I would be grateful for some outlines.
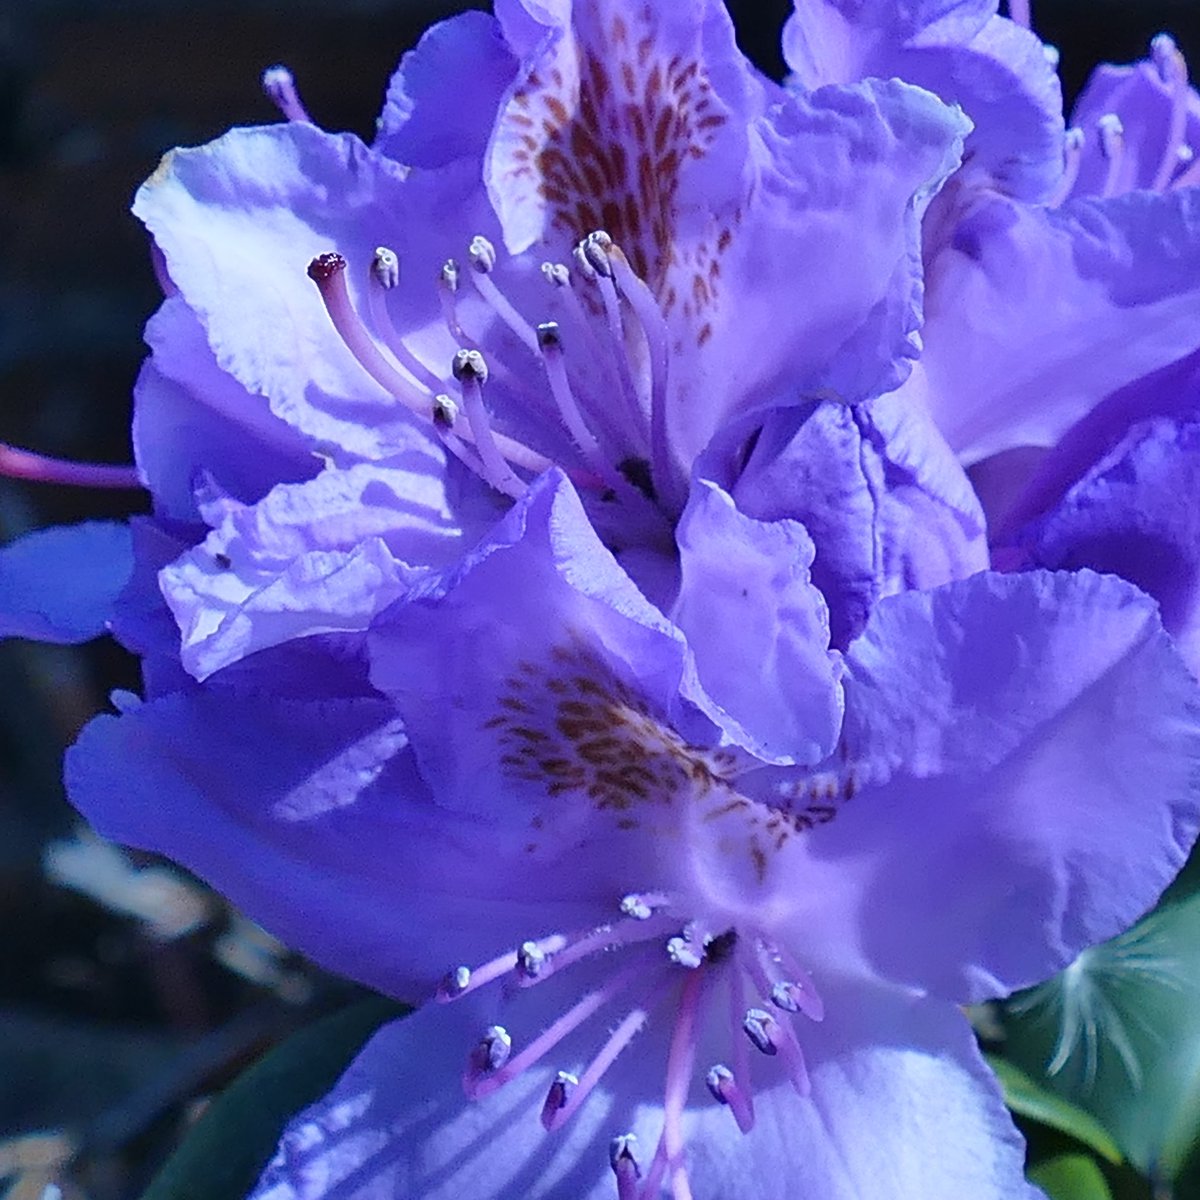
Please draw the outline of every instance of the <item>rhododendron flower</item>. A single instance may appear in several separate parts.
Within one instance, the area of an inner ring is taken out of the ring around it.
[[[138,385],[134,440],[154,516],[134,522],[128,583],[114,601],[119,565],[97,580],[87,612],[27,580],[38,542],[19,549],[24,591],[7,628],[69,638],[109,627],[144,659],[146,695],[91,723],[66,763],[71,798],[108,837],[167,853],[212,882],[268,929],[333,969],[422,1005],[372,1039],[330,1095],[292,1123],[254,1195],[261,1198],[616,1197],[620,1200],[1028,1197],[1019,1139],[958,1007],[1039,981],[1142,914],[1181,865],[1197,829],[1197,692],[1146,594],[1091,571],[991,573],[979,498],[936,424],[932,369],[918,371],[931,231],[958,240],[976,203],[1006,203],[1020,218],[1062,178],[1062,141],[1038,41],[982,3],[801,5],[787,36],[797,78],[779,88],[744,62],[721,4],[497,1],[495,17],[472,12],[434,28],[399,66],[372,147],[312,125],[284,70],[266,79],[289,121],[170,154],[137,196],[169,295],[147,329],[152,353]],[[55,554],[94,561],[94,530],[57,534]]]

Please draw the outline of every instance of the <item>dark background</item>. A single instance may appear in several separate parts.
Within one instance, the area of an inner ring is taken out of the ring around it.
[[[391,68],[428,22],[467,5],[400,0],[297,0],[294,4],[0,0],[0,440],[68,458],[128,462],[129,396],[142,351],[140,329],[158,297],[141,229],[127,212],[132,193],[168,147],[207,141],[231,125],[276,119],[257,82],[264,66],[285,61],[295,72],[310,111],[320,124],[370,136]],[[286,1031],[345,998],[347,990],[239,929],[218,900],[197,889],[190,894],[208,913],[195,931],[172,939],[155,936],[144,920],[51,881],[43,868],[47,845],[72,834],[76,824],[58,783],[61,752],[114,686],[137,688],[136,666],[113,645],[104,641],[80,650],[0,643],[0,1067],[0,1196],[12,1180],[12,1200],[38,1200],[44,1180],[67,1179],[67,1199],[122,1200],[137,1193],[186,1125],[193,1099],[220,1085]],[[1035,20],[1041,36],[1060,47],[1068,99],[1077,92],[1093,63],[1141,58],[1151,35],[1169,29],[1192,62],[1200,63],[1200,2],[1188,0],[1035,0]],[[0,544],[39,525],[130,512],[137,495],[75,491],[0,480]],[[783,0],[732,2],[745,51],[770,73],[781,74],[777,33],[791,5]],[[147,859],[123,859],[131,888]]]

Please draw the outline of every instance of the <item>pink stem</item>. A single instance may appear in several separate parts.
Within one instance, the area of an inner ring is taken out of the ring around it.
[[[51,484],[112,489],[140,489],[144,486],[135,467],[76,462],[42,455],[0,443],[0,475],[18,479]]]

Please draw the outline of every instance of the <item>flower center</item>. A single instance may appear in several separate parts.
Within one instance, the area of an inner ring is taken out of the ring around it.
[[[654,295],[609,235],[597,230],[576,245],[573,270],[562,263],[543,262],[539,273],[515,258],[509,284],[523,297],[542,295],[545,306],[531,323],[500,285],[496,248],[483,236],[470,242],[467,273],[453,259],[444,263],[436,284],[444,326],[459,347],[442,375],[428,367],[398,333],[389,311],[388,294],[400,286],[400,262],[393,251],[380,246],[368,268],[366,321],[352,302],[346,281],[347,261],[338,253],[319,254],[308,267],[338,335],[367,373],[420,420],[429,424],[455,458],[495,490],[513,499],[521,496],[533,476],[558,463],[606,529],[621,528],[624,543],[662,542],[683,504],[685,478],[667,443],[666,406],[670,357],[666,323]]]
[[[694,1092],[728,1108],[739,1129],[748,1135],[754,1127],[754,1077],[776,1076],[779,1066],[798,1094],[808,1094],[809,1080],[801,1041],[803,1020],[822,1021],[825,1008],[810,976],[788,953],[755,930],[730,928],[715,934],[702,919],[683,920],[677,903],[664,894],[631,894],[620,901],[621,918],[586,931],[529,941],[479,968],[456,967],[445,976],[434,999],[447,1004],[483,987],[499,986],[514,1008],[523,990],[539,985],[563,970],[603,955],[606,969],[601,980],[535,1036],[519,1047],[505,1025],[489,1025],[468,1052],[463,1084],[471,1101],[488,1097],[549,1056],[562,1054],[567,1039],[616,1006],[626,1009],[615,1025],[607,1016],[609,1032],[588,1061],[569,1061],[553,1075],[540,1110],[540,1123],[550,1136],[563,1128],[638,1034],[657,1023],[667,1036],[662,1089],[663,1121],[652,1157],[643,1162],[634,1133],[615,1130],[609,1154],[619,1200],[656,1200],[665,1182],[674,1200],[690,1200],[691,1192],[682,1125],[683,1114]],[[722,1053],[721,1061],[697,1067],[702,1048]]]

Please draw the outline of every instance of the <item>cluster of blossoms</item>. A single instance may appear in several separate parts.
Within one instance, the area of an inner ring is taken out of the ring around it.
[[[958,1007],[1041,980],[1145,912],[1182,863],[1200,822],[1197,584],[1200,552],[1200,178],[1200,102],[1171,39],[1157,38],[1148,63],[1099,71],[1065,129],[1052,52],[992,0],[800,0],[783,34],[789,81],[772,84],[742,58],[720,0],[499,0],[431,29],[393,77],[373,146],[314,126],[282,69],[265,79],[287,121],[169,154],[137,196],[167,297],[149,324],[133,430],[138,473],[154,511],[129,526],[50,531],[6,551],[4,631],[71,640],[108,630],[143,659],[145,692],[88,726],[66,762],[71,799],[110,838],[170,854],[317,962],[422,1006],[376,1035],[328,1097],[295,1119],[255,1192],[256,1199],[741,1200],[1031,1197],[1016,1133]],[[9,451],[10,470],[71,475]]]

